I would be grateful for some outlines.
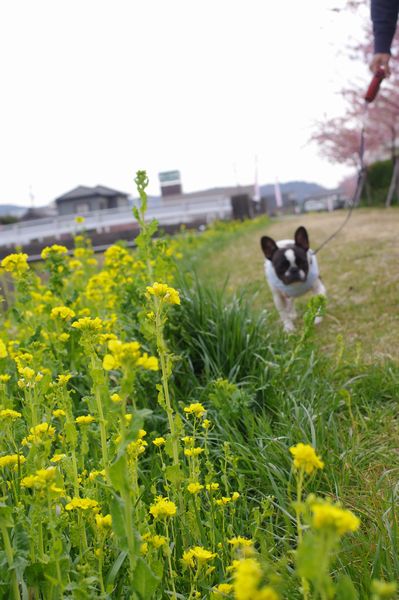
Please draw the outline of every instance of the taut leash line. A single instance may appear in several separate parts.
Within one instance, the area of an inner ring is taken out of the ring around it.
[[[365,104],[363,124],[361,130],[359,150],[360,167],[358,173],[357,184],[353,195],[350,201],[348,213],[345,219],[338,229],[323,242],[312,254],[316,254],[337,235],[342,230],[349,220],[352,214],[354,207],[358,204],[365,181],[366,177],[366,169],[364,163],[365,141],[365,123],[367,115],[367,106],[376,98],[381,84],[386,75],[385,70],[381,68],[379,68],[373,77],[365,95]]]

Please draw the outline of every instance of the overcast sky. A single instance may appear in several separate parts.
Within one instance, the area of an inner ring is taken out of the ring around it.
[[[180,169],[185,192],[221,185],[247,184],[253,182],[255,155],[258,159],[259,183],[302,179],[334,187],[348,170],[340,165],[332,165],[320,157],[317,145],[307,143],[317,119],[327,115],[342,113],[342,100],[337,92],[354,79],[368,79],[368,65],[348,59],[346,48],[350,37],[360,39],[363,33],[361,16],[348,12],[345,0],[200,0],[13,0],[0,0],[0,203],[29,204],[30,185],[37,205],[45,204],[78,185],[104,185],[134,194],[134,174],[137,169],[147,169],[151,180],[150,193],[159,194],[158,172]]]

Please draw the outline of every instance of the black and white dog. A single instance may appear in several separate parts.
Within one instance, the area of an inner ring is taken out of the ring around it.
[[[279,313],[286,331],[293,331],[296,314],[294,303],[294,299],[310,290],[315,294],[326,295],[326,290],[320,278],[316,257],[309,248],[309,241],[306,229],[302,226],[296,230],[294,240],[283,240],[275,242],[272,238],[264,235],[261,239],[261,247],[266,257],[265,266],[266,278],[271,289],[275,305]],[[315,322],[319,323],[323,318],[317,316]]]

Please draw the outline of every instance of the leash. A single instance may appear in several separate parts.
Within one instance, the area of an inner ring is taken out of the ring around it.
[[[364,109],[363,120],[360,137],[359,151],[360,165],[358,172],[357,184],[354,192],[349,204],[348,214],[343,222],[336,231],[325,240],[312,254],[316,254],[335,237],[336,237],[345,226],[349,220],[355,207],[359,202],[361,193],[366,179],[366,168],[364,163],[365,143],[365,124],[367,117],[367,113],[368,105],[373,102],[377,95],[381,84],[386,75],[385,70],[380,67],[373,77],[365,95],[365,105]]]

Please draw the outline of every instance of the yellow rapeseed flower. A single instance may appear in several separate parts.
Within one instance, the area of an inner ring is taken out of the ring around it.
[[[99,505],[97,501],[89,498],[84,498],[74,497],[67,505],[66,503],[65,509],[69,511],[76,509],[87,510],[92,510],[97,513],[99,509]]]
[[[42,250],[41,255],[42,259],[45,260],[50,257],[55,256],[61,256],[68,253],[68,249],[64,246],[55,244],[54,245],[46,247]]]
[[[234,591],[234,596],[236,600],[255,600],[258,589],[258,586],[262,576],[262,572],[259,563],[253,558],[246,558],[239,561],[234,561],[233,579],[234,579],[233,587]]]
[[[7,357],[8,354],[6,346],[4,342],[0,338],[0,358],[4,358]],[[0,377],[5,378],[3,377],[8,377],[8,379],[4,380],[3,378],[1,381],[5,382],[9,380],[11,376],[3,375]]]
[[[30,488],[41,491],[42,490],[49,489],[53,484],[57,474],[57,471],[55,467],[50,467],[46,469],[40,469],[36,471],[35,475],[31,475],[24,477],[21,481],[21,487]]]
[[[95,422],[95,417],[94,417],[91,415],[83,415],[75,418],[75,422],[80,425],[87,425],[93,423],[91,422]]]
[[[219,483],[208,483],[210,484],[206,484],[205,487],[207,491],[217,491],[219,488]]]
[[[161,496],[157,496],[155,501],[150,507],[149,511],[155,519],[160,518],[165,518],[172,517],[176,515],[176,511],[177,509],[175,504],[167,498]]]
[[[21,276],[23,274],[27,271],[29,267],[27,261],[28,255],[24,253],[15,253],[7,256],[1,261],[1,266],[6,272],[10,272],[15,277]]]
[[[111,401],[115,403],[120,403],[122,400],[119,394],[115,393],[111,395]]]
[[[94,481],[98,476],[105,478],[106,472],[105,474],[105,469],[101,470],[93,470],[89,475],[89,479],[90,481]]]
[[[237,536],[228,540],[228,543],[234,547],[235,548],[244,547],[248,547],[253,546],[253,540],[241,536]]]
[[[152,296],[160,298],[164,302],[170,304],[175,304],[180,305],[180,299],[179,292],[166,284],[155,282],[152,286],[146,286],[146,295],[149,300]]]
[[[22,455],[14,454],[13,455],[9,455],[1,456],[0,459],[0,468],[6,468],[17,465],[18,463],[22,464],[26,462],[26,458]]]
[[[144,353],[141,357],[137,359],[137,365],[142,367],[145,369],[154,371],[158,371],[159,369],[159,365],[158,358],[153,356],[148,356],[148,354]]]
[[[58,317],[62,319],[63,320],[69,320],[75,317],[75,312],[71,309],[65,306],[57,306],[52,309],[50,314],[53,319],[57,318]]]
[[[204,453],[204,449],[199,447],[194,447],[196,448],[188,448],[184,449],[184,455],[188,457],[194,457],[200,455],[203,451]]]
[[[4,410],[0,410],[0,419],[6,419],[15,420],[22,417],[21,413],[11,409],[2,409]]]
[[[206,410],[202,404],[200,403],[193,403],[188,406],[189,407],[184,407],[184,412],[188,414],[193,414],[196,418],[200,418],[204,416],[206,414]]]
[[[66,416],[66,412],[62,409],[56,409],[52,411],[52,413],[55,418],[65,417]]]
[[[194,483],[190,483],[187,487],[187,489],[190,494],[197,494],[205,487],[198,482],[192,482]]]
[[[303,469],[305,473],[310,474],[317,469],[323,469],[324,465],[323,461],[317,456],[314,448],[310,445],[299,443],[296,445],[291,447],[290,451],[293,456],[294,460],[294,467],[299,470],[299,469]]]
[[[149,540],[152,545],[157,549],[167,544],[167,539],[165,536],[159,535],[155,535],[151,537],[150,536]]]
[[[4,343],[0,340],[0,358],[3,358],[8,355],[7,354]],[[7,383],[11,378],[11,376],[7,374],[1,374],[0,377],[0,383]],[[6,352],[5,356],[2,352],[2,345],[4,346],[4,351]]]
[[[96,524],[98,529],[102,530],[103,529],[107,529],[112,527],[112,518],[111,514],[108,514],[104,516],[100,514],[96,514],[95,517]]]
[[[165,446],[166,442],[165,438],[161,437],[158,437],[154,439],[152,443],[157,447]]]
[[[50,438],[54,437],[56,431],[54,427],[50,425],[46,421],[30,428],[30,433],[27,437],[22,440],[22,445],[26,445],[30,443],[39,444],[46,441]]]
[[[93,318],[89,317],[83,317],[72,323],[72,327],[80,330],[83,332],[98,332],[102,330],[103,326],[103,321],[98,317]]]
[[[233,590],[233,585],[231,584],[226,583],[222,583],[213,588],[214,595],[218,598],[220,597],[222,598],[229,595]]]
[[[311,506],[313,516],[312,521],[312,526],[316,529],[329,529],[335,531],[341,536],[347,533],[354,532],[360,527],[360,519],[349,510],[342,508],[338,505],[331,504],[327,502],[317,501]]]
[[[200,546],[196,546],[188,550],[183,553],[182,561],[187,567],[193,568],[197,566],[199,567],[203,565],[211,560],[218,555]]]
[[[54,454],[52,458],[51,457],[50,462],[55,463],[56,463],[66,458],[66,454],[60,453],[58,454]]]

